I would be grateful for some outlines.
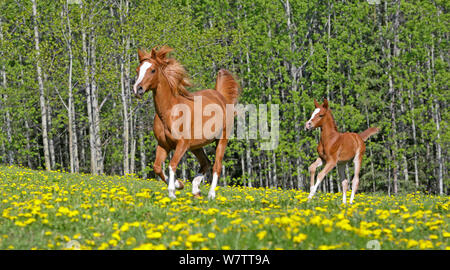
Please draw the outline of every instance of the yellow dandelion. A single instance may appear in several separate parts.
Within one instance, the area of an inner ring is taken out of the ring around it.
[[[302,233],[301,233],[296,236],[294,236],[293,241],[295,243],[300,243],[306,239],[307,237],[307,235]]]
[[[257,236],[259,240],[260,240],[264,239],[267,234],[267,231],[262,231],[258,233]]]

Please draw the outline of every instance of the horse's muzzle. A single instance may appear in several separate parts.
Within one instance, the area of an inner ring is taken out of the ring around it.
[[[143,94],[144,94],[144,90],[143,90],[142,86],[138,86],[136,90],[135,95],[137,98],[142,98]]]

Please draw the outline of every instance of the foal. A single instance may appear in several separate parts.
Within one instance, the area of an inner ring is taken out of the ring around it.
[[[352,191],[350,199],[350,204],[352,204],[359,182],[359,174],[362,161],[365,150],[365,146],[364,142],[371,136],[379,131],[377,127],[372,127],[359,134],[350,132],[342,133],[338,132],[336,125],[328,105],[328,101],[325,98],[323,104],[319,106],[318,102],[314,99],[315,109],[311,117],[305,124],[305,129],[310,130],[316,128],[321,128],[321,137],[317,149],[319,157],[315,162],[310,165],[309,170],[311,175],[310,184],[310,193],[308,197],[308,202],[312,199],[319,185],[326,175],[337,165],[339,174],[343,189],[343,203],[346,204],[346,192],[348,188],[348,181],[345,177],[345,165],[348,161],[353,160],[355,173],[352,182]],[[314,186],[314,180],[316,168],[322,165],[325,160],[325,166],[322,171],[318,174],[316,183]]]

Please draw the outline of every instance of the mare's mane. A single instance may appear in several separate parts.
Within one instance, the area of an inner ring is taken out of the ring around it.
[[[158,65],[160,72],[160,78],[163,77],[167,82],[174,96],[178,96],[179,95],[189,99],[193,99],[193,95],[185,88],[192,85],[191,84],[185,69],[178,61],[173,58],[165,58],[166,54],[172,51],[173,49],[167,46],[163,46],[161,49],[156,52],[156,61]]]

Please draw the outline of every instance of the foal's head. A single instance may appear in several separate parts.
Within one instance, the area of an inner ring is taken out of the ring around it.
[[[133,88],[135,96],[142,99],[143,94],[150,90],[155,91],[160,83],[160,79],[164,78],[166,81],[168,86],[174,95],[189,95],[189,92],[183,87],[191,85],[190,84],[185,70],[175,59],[166,57],[168,53],[174,50],[168,46],[164,46],[157,51],[154,47],[150,53],[143,50],[138,50],[139,61],[140,63],[136,70],[138,77]]]
[[[320,127],[324,124],[326,116],[329,112],[329,107],[327,99],[323,99],[325,100],[321,106],[314,98],[315,109],[312,114],[310,119],[305,123],[305,129],[309,130]]]

